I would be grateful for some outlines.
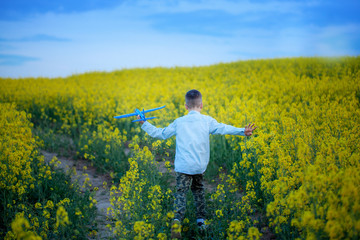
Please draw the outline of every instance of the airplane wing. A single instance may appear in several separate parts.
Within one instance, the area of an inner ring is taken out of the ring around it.
[[[152,109],[146,110],[145,109],[144,113],[155,111],[160,109],[165,108],[166,105],[164,105],[164,106]]]

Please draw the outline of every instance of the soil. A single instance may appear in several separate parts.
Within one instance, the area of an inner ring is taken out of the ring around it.
[[[96,187],[99,189],[95,193],[94,197],[97,201],[97,215],[96,219],[97,229],[97,236],[89,239],[102,239],[110,237],[111,233],[106,225],[110,223],[107,217],[107,208],[111,206],[110,201],[109,188],[108,184],[106,190],[103,186],[103,182],[111,183],[111,179],[109,175],[104,174],[104,175],[99,174],[96,172],[96,168],[92,167],[88,161],[80,160],[74,160],[70,158],[59,157],[56,153],[52,153],[44,151],[40,152],[42,153],[46,162],[50,162],[55,155],[61,163],[58,167],[64,170],[65,172],[74,168],[76,169],[76,175],[72,175],[72,181],[78,181],[80,187],[84,182],[86,177],[88,177],[92,185],[89,190],[92,191]],[[87,166],[85,171],[84,166]],[[87,173],[87,176],[82,175]]]
[[[97,235],[94,237],[89,237],[89,239],[106,239],[111,238],[112,234],[106,226],[106,225],[110,223],[111,216],[107,214],[107,208],[111,207],[110,200],[110,193],[109,189],[112,181],[110,175],[106,174],[101,174],[97,173],[96,168],[90,165],[89,161],[81,160],[75,160],[71,158],[67,158],[58,156],[58,154],[45,151],[40,151],[44,156],[46,162],[50,162],[55,155],[61,163],[58,167],[64,170],[65,172],[73,168],[77,169],[76,170],[76,175],[71,175],[73,181],[78,181],[80,187],[88,176],[92,185],[90,188],[91,192],[96,186],[98,189],[95,193],[94,197],[97,201],[97,210],[96,225]],[[266,240],[270,240],[276,238],[274,234],[270,230],[267,226],[263,226],[261,230],[262,234],[261,239]],[[216,191],[217,183],[209,183],[205,181],[204,185],[207,190],[208,191],[212,192]],[[158,163],[159,171],[163,173],[167,172],[168,170],[165,166],[165,161],[157,161]],[[175,187],[175,175],[174,171],[171,171],[173,182],[169,184]],[[103,182],[107,182],[107,188],[103,188]],[[127,148],[126,155],[128,155],[130,151]],[[87,173],[87,176],[82,175]]]

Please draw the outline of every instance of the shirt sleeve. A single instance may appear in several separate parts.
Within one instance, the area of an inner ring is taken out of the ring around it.
[[[147,121],[145,121],[141,127],[144,131],[148,133],[151,137],[161,139],[163,140],[171,137],[176,134],[176,124],[175,122],[171,123],[168,127],[162,128],[157,128]]]
[[[239,128],[229,125],[221,123],[218,123],[215,119],[211,118],[210,121],[210,134],[219,135],[238,135],[245,136],[245,132],[244,134],[245,128]]]

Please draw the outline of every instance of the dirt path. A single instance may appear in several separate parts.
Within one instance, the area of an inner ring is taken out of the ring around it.
[[[107,208],[111,206],[110,202],[109,187],[109,183],[111,183],[111,179],[109,175],[104,174],[100,174],[96,172],[96,168],[91,166],[90,162],[82,160],[74,160],[70,158],[60,157],[56,153],[52,153],[42,150],[40,153],[44,155],[45,162],[49,162],[54,158],[52,157],[57,157],[61,163],[58,168],[62,169],[66,172],[74,168],[76,169],[76,174],[71,174],[72,181],[78,181],[79,186],[82,186],[87,176],[90,180],[91,185],[90,190],[93,190],[96,186],[99,190],[95,192],[95,196],[94,197],[97,201],[97,215],[96,219],[97,227],[97,236],[89,239],[106,239],[112,236],[106,225],[110,223],[106,216],[112,217],[109,215],[107,215]],[[157,165],[158,165],[160,172],[165,173],[168,171],[163,161],[159,161]],[[212,184],[205,183],[208,190],[210,189],[213,190],[216,188],[216,185]],[[173,180],[170,184],[171,186],[175,186],[175,174],[172,170],[171,173]],[[108,184],[106,189],[103,188],[103,184],[104,180]],[[129,150],[125,152],[128,156]]]
[[[110,222],[106,216],[112,217],[109,215],[107,215],[107,208],[111,207],[110,201],[109,188],[109,183],[111,183],[111,179],[109,175],[103,174],[98,174],[95,167],[90,166],[90,162],[82,160],[74,160],[70,158],[58,157],[57,153],[52,153],[44,151],[40,151],[44,156],[46,162],[50,162],[55,155],[61,163],[58,167],[64,170],[65,172],[74,168],[76,169],[76,175],[72,174],[71,176],[73,181],[78,181],[80,187],[84,182],[86,177],[89,178],[92,185],[89,190],[93,190],[96,186],[99,190],[95,192],[94,198],[96,199],[97,203],[97,215],[96,220],[97,226],[97,236],[88,239],[106,239],[111,238],[112,234],[111,233],[106,226]],[[264,226],[260,229],[263,235],[260,239],[265,240],[275,239],[275,235],[271,232],[267,226]],[[217,183],[209,183],[205,181],[205,187],[208,191],[212,192],[216,191]],[[164,173],[168,171],[163,160],[157,163],[160,172]],[[173,180],[170,184],[171,186],[175,186],[175,174],[172,170],[171,173]],[[103,184],[105,181],[108,184],[106,189],[103,188]],[[256,218],[260,218],[262,216],[253,216]],[[129,149],[126,153],[128,155],[129,153]]]
[[[109,190],[103,188],[103,183],[104,181],[110,184],[111,180],[110,176],[106,175],[101,175],[96,172],[96,168],[90,166],[90,163],[85,161],[79,160],[74,160],[67,158],[62,157],[58,157],[57,154],[44,151],[40,151],[44,156],[46,162],[50,162],[55,155],[61,163],[58,167],[64,170],[65,172],[74,168],[76,169],[76,175],[71,175],[72,181],[78,181],[80,187],[84,182],[86,177],[89,178],[92,185],[89,190],[93,190],[96,186],[99,190],[95,191],[95,198],[97,202],[97,215],[96,219],[97,227],[97,236],[89,239],[104,239],[110,237],[111,235],[110,231],[105,226],[110,223],[107,219],[107,208],[111,206],[110,199]]]

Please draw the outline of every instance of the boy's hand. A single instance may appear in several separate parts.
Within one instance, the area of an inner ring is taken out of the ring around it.
[[[145,122],[143,121],[139,121],[140,124],[143,124]],[[137,119],[140,119],[140,117],[141,116],[137,115]]]
[[[253,131],[258,127],[256,125],[254,128],[254,122],[251,126],[251,122],[249,125],[245,126],[245,129],[244,134],[247,136],[251,136]]]

